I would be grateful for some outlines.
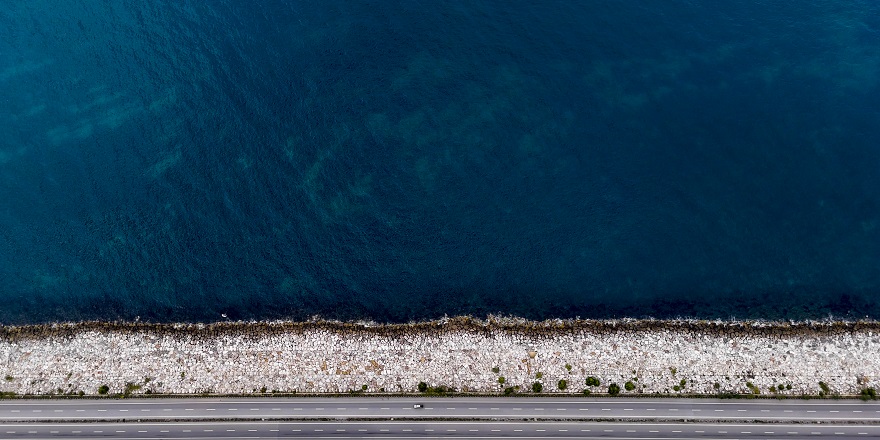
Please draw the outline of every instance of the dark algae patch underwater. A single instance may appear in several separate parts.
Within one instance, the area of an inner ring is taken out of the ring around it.
[[[35,0],[0,4],[0,324],[119,319],[161,322],[324,317],[399,322],[450,315],[502,313],[532,318],[675,317],[773,319],[880,318],[880,6],[876,1],[809,0],[783,4],[685,1],[486,1],[189,1]]]

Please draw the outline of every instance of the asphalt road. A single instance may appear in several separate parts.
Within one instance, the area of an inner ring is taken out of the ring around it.
[[[715,424],[693,423],[681,424],[585,422],[445,422],[410,421],[403,422],[238,422],[127,423],[100,423],[0,424],[0,439],[54,439],[63,437],[84,438],[165,439],[194,439],[217,438],[241,439],[272,438],[393,438],[397,439],[442,437],[480,439],[500,437],[536,438],[669,439],[687,438],[710,439],[732,438],[747,439],[792,439],[809,438],[860,439],[880,437],[880,426],[768,424]]]
[[[790,422],[813,421],[847,423],[880,421],[880,402],[838,401],[667,399],[635,399],[623,397],[598,399],[572,398],[358,398],[246,398],[212,399],[196,398],[35,400],[14,400],[0,401],[0,422],[21,421],[150,421],[224,419],[241,420],[341,419],[439,419],[446,418],[501,419],[590,420],[619,419],[663,421],[749,421]],[[424,403],[423,409],[413,409],[413,403]]]

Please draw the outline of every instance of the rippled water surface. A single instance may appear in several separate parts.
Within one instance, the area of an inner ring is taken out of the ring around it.
[[[795,2],[595,1],[350,1],[29,0],[1,2],[0,14],[0,324],[89,319],[196,321],[322,317],[403,321],[457,314],[503,313],[530,317],[704,317],[795,318],[836,316],[880,318],[880,5],[874,0],[807,0]]]

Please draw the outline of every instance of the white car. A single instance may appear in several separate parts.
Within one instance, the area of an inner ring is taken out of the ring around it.
[[[415,409],[422,409],[424,407],[423,404],[414,404],[413,407]]]

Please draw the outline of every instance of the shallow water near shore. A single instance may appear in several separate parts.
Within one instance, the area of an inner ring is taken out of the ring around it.
[[[503,313],[534,319],[559,318],[672,317],[775,319],[880,317],[880,5],[872,1],[810,0],[782,6],[639,1],[616,4],[595,1],[503,2],[477,0],[454,6],[437,2],[245,1],[119,3],[109,0],[31,1],[0,5],[0,284],[0,324],[117,319],[162,322],[328,318],[403,322],[449,315]]]

